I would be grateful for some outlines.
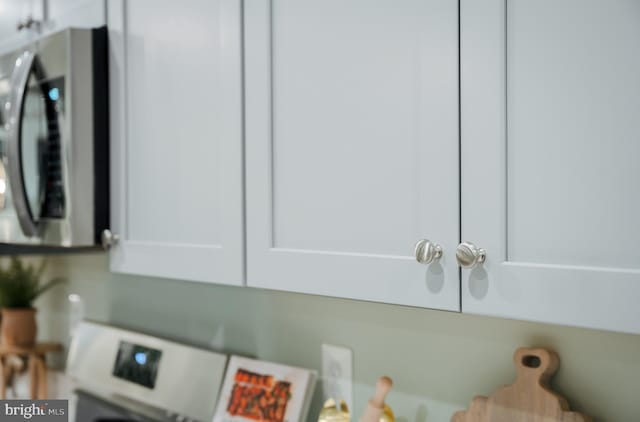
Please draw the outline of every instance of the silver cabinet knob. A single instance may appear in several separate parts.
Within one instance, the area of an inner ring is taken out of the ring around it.
[[[422,239],[416,243],[415,248],[415,255],[417,262],[421,263],[426,265],[438,260],[442,255],[442,249],[439,244],[435,244],[430,241],[426,239]]]
[[[101,236],[101,240],[103,248],[106,250],[108,249],[117,243],[120,237],[116,234],[112,233],[109,229],[105,229],[102,233]]]
[[[478,264],[484,262],[486,258],[486,252],[484,249],[476,247],[473,243],[469,242],[463,242],[458,245],[456,252],[456,258],[459,266],[463,268],[472,268]]]

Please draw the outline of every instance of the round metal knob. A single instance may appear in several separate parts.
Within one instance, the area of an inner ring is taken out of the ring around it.
[[[484,249],[476,247],[473,243],[469,242],[463,242],[458,245],[456,252],[456,258],[459,266],[463,268],[472,268],[478,264],[484,262],[486,258],[486,252]]]
[[[415,248],[415,255],[417,262],[421,263],[426,265],[438,260],[442,255],[442,249],[439,244],[435,244],[430,241],[426,239],[422,239],[416,243]]]
[[[120,237],[116,234],[112,233],[109,229],[104,229],[101,235],[101,239],[102,247],[106,250],[108,249],[118,242],[119,238]]]

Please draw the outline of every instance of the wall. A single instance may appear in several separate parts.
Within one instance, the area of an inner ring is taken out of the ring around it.
[[[216,349],[222,349],[278,362],[320,369],[320,345],[324,342],[348,346],[354,351],[355,415],[360,414],[377,376],[388,373],[396,382],[389,401],[399,421],[433,422],[448,421],[454,410],[464,408],[475,394],[490,394],[495,388],[513,380],[512,353],[518,346],[546,346],[555,349],[561,356],[561,365],[553,385],[567,397],[574,408],[591,414],[599,421],[639,421],[637,393],[640,382],[640,336],[538,324],[403,307],[242,288],[217,286],[163,279],[113,274],[108,271],[108,258],[103,254],[50,258],[50,272],[67,276],[70,281],[56,288],[39,301],[39,322],[43,339],[64,339],[67,335],[69,304],[66,295],[77,292],[85,301],[88,318]],[[320,401],[316,399],[309,420],[315,420]]]

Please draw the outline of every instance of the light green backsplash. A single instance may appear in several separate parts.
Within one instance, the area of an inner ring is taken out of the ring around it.
[[[568,398],[573,407],[594,416],[597,421],[630,422],[640,421],[640,336],[473,316],[445,312],[244,288],[239,288],[109,273],[106,254],[50,258],[49,273],[68,276],[70,282],[57,287],[38,301],[40,330],[42,339],[65,340],[68,336],[69,293],[77,293],[85,300],[87,318],[218,350],[222,350],[303,367],[320,369],[320,345],[324,342],[351,347],[354,354],[355,414],[360,415],[378,375],[388,374],[396,381],[389,400],[399,422],[433,422],[448,421],[452,412],[465,407],[475,394],[490,394],[495,388],[513,380],[512,354],[518,346],[543,346],[552,348],[560,354],[561,366],[553,382],[554,387]],[[309,420],[315,420],[320,401],[317,393]]]

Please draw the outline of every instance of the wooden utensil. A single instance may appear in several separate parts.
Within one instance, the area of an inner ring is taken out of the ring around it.
[[[378,379],[373,397],[369,401],[367,407],[364,412],[361,422],[379,422],[381,417],[383,414],[385,406],[385,399],[393,384],[391,378],[383,376]]]
[[[582,414],[569,411],[568,402],[562,397],[550,390],[548,382],[559,366],[559,356],[554,352],[540,348],[519,348],[514,355],[514,360],[517,371],[517,379],[513,384],[501,387],[489,397],[478,396],[473,399],[468,410],[455,413],[452,418],[452,422],[592,422],[591,418]]]

